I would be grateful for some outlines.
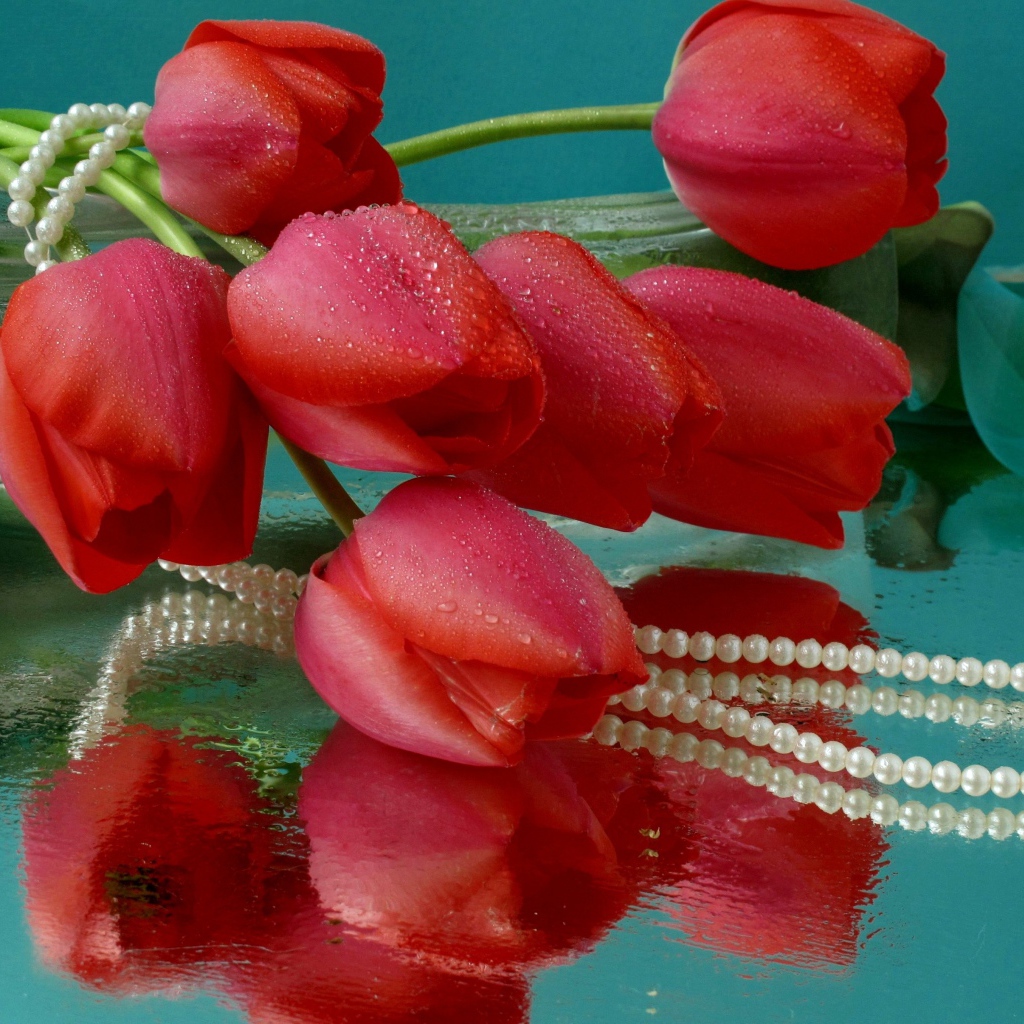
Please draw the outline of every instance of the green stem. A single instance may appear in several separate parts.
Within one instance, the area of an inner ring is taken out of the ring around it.
[[[32,147],[38,142],[39,132],[33,129],[22,126],[9,121],[0,119],[0,142],[3,146]]]
[[[512,139],[562,133],[628,129],[649,130],[660,103],[570,108],[513,115],[472,122],[393,143],[385,147],[398,166],[405,166],[479,146]]]
[[[349,495],[323,460],[307,452],[279,434],[282,444],[317,498],[328,512],[345,537],[349,536],[352,532],[355,519],[361,518],[365,514]]]
[[[83,157],[87,155],[92,145],[104,140],[105,136],[101,133],[93,133],[85,135],[77,136],[67,140],[59,156],[63,160],[76,157]],[[31,145],[12,145],[2,150],[2,154],[16,161],[24,161],[28,158]],[[130,145],[142,145],[143,140],[141,133],[136,132],[131,135]]]

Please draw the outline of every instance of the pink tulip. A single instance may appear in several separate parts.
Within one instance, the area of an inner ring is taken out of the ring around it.
[[[441,475],[494,463],[522,444],[537,427],[544,392],[534,346],[506,302],[444,222],[408,202],[392,207],[360,210],[346,216],[301,217],[283,232],[268,256],[233,279],[227,301],[235,343],[228,350],[229,359],[249,384],[274,428],[303,448],[331,462],[365,469]]]
[[[530,332],[540,352],[547,393],[544,421],[533,436],[499,465],[472,476],[520,505],[620,530],[637,529],[652,513],[648,484],[664,475],[668,467],[684,472],[720,422],[718,388],[663,321],[642,304],[585,249],[572,240],[549,232],[531,232],[499,237],[478,250],[474,257],[506,296]]]
[[[119,242],[88,258],[58,266],[22,284],[13,294],[0,337],[0,475],[10,496],[44,538],[65,571],[83,589],[104,593],[135,579],[156,557],[196,564],[219,564],[248,556],[252,546],[261,499],[267,425],[221,354],[230,337],[225,302],[229,275],[203,260],[181,256],[153,241],[134,239]]]
[[[643,271],[626,280],[627,287],[677,332],[683,344],[699,358],[721,389],[724,413],[722,425],[685,472],[671,472],[651,485],[655,510],[667,516],[706,527],[783,537],[830,548],[843,546],[843,528],[838,512],[862,509],[878,491],[883,467],[895,449],[884,418],[910,391],[910,377],[906,358],[898,347],[841,314],[789,292],[737,274],[700,268],[665,267]]]
[[[467,764],[508,765],[519,761],[526,739],[581,735],[594,726],[610,694],[632,686],[644,673],[628,619],[617,598],[593,563],[561,535],[496,495],[466,480],[435,479],[406,482],[388,494],[374,512],[357,522],[354,535],[314,565],[295,617],[296,655],[311,682],[331,707],[356,728],[392,746]]]

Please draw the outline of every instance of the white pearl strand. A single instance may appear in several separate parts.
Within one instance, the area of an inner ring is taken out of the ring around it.
[[[902,782],[917,790],[928,785],[945,794],[961,789],[970,796],[979,797],[991,791],[1001,798],[1010,799],[1022,791],[1022,775],[1016,770],[1005,765],[991,771],[981,765],[970,765],[962,769],[952,761],[941,761],[934,765],[923,757],[915,756],[904,759],[894,753],[878,753],[865,746],[849,749],[839,741],[823,741],[815,732],[802,732],[790,723],[777,723],[765,715],[751,713],[740,705],[730,707],[715,698],[706,699],[687,689],[687,678],[673,669],[660,674],[653,665],[652,679],[608,701],[635,712],[646,711],[658,718],[673,717],[682,724],[698,723],[707,730],[720,729],[733,738],[744,738],[754,746],[769,747],[779,754],[791,754],[803,764],[816,764],[829,773],[846,773],[856,778],[874,777],[882,785],[892,785]]]
[[[96,685],[83,702],[83,708],[69,734],[71,757],[81,759],[85,750],[97,743],[110,728],[124,720],[128,685],[151,657],[174,646],[238,643],[271,651],[282,657],[293,656],[294,647],[291,617],[279,617],[222,594],[211,595],[195,590],[184,593],[168,593],[158,602],[148,603],[140,613],[126,617],[111,643]]]
[[[25,228],[29,239],[24,251],[24,258],[37,274],[55,265],[49,247],[61,241],[65,227],[73,218],[76,204],[85,196],[87,187],[96,185],[103,171],[112,166],[119,151],[129,146],[132,132],[142,129],[151,110],[147,103],[134,103],[126,109],[119,104],[73,104],[66,113],[55,115],[15,177],[7,187],[11,201],[6,215],[12,225]],[[36,214],[32,201],[50,169],[70,138],[82,131],[101,127],[105,138],[92,145],[87,158],[77,163],[73,174],[62,179],[55,195],[47,205],[45,215],[37,222],[35,239],[29,229]]]
[[[188,582],[204,581],[228,593],[234,593],[240,602],[254,605],[259,612],[268,612],[281,619],[291,619],[294,615],[297,599],[305,589],[309,574],[298,575],[288,568],[277,570],[266,564],[250,565],[243,561],[212,566],[196,566],[159,559],[158,564],[164,571],[177,572]]]
[[[965,838],[976,839],[986,835],[1000,841],[1016,834],[1024,840],[1024,811],[1016,815],[1007,808],[996,808],[987,814],[975,806],[960,810],[944,802],[929,807],[916,800],[900,803],[889,794],[875,795],[863,789],[847,789],[834,782],[822,782],[812,774],[796,774],[789,767],[773,765],[767,758],[757,755],[750,757],[739,747],[728,748],[713,739],[700,740],[689,732],[674,733],[662,727],[649,728],[638,720],[622,721],[617,715],[602,716],[593,733],[594,740],[604,746],[620,745],[625,750],[647,749],[655,758],[668,756],[682,763],[696,762],[703,768],[720,770],[729,777],[742,778],[751,785],[764,788],[778,798],[791,798],[801,804],[813,803],[826,813],[832,814],[841,810],[852,819],[869,817],[877,824],[887,826],[897,823],[909,831],[929,830],[938,834],[956,832]]]
[[[768,661],[782,668],[796,662],[801,668],[811,669],[820,666],[835,672],[848,669],[859,675],[875,672],[886,679],[901,675],[909,681],[916,682],[929,678],[936,684],[945,685],[954,681],[972,688],[982,682],[993,689],[1001,689],[1008,685],[1024,693],[1024,661],[1011,666],[998,658],[984,663],[973,657],[955,659],[947,655],[928,656],[919,652],[904,655],[892,648],[877,650],[863,644],[849,648],[841,643],[834,642],[823,645],[813,638],[796,642],[783,636],[772,640],[757,634],[742,638],[734,634],[724,634],[718,637],[706,632],[689,633],[676,629],[664,631],[652,625],[634,628],[637,647],[645,654],[664,653],[674,659],[688,655],[701,662],[716,658],[726,663],[733,663],[743,660],[754,665]]]

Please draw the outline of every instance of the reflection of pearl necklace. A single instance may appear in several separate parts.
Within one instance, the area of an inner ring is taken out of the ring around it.
[[[811,774],[796,774],[787,766],[775,766],[764,757],[757,755],[750,757],[739,747],[727,748],[715,740],[700,740],[689,732],[674,733],[661,727],[651,729],[637,720],[624,722],[615,715],[605,715],[595,727],[594,739],[603,746],[619,745],[630,751],[643,747],[656,757],[670,757],[682,763],[696,762],[703,768],[720,770],[728,776],[743,779],[752,786],[763,787],[775,797],[792,799],[801,804],[813,803],[829,815],[841,810],[853,820],[869,816],[879,825],[897,824],[910,831],[929,830],[937,835],[956,831],[965,838],[976,839],[986,834],[999,841],[1016,833],[1024,839],[1024,811],[1016,815],[1006,808],[996,808],[987,814],[975,806],[959,810],[944,802],[928,807],[915,799],[901,804],[890,794],[876,795],[862,789],[847,789],[834,782],[821,782]]]

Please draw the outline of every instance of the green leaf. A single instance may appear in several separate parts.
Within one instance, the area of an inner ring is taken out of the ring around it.
[[[960,410],[965,408],[957,367],[957,307],[960,291],[993,231],[993,218],[981,204],[969,202],[944,208],[925,224],[894,230],[899,284],[899,317],[896,341],[906,352],[911,366],[913,390],[906,404],[910,411],[919,410],[933,403]]]
[[[500,235],[526,230],[549,230],[572,237],[591,251],[620,279],[646,268],[670,264],[716,268],[741,273],[800,294],[839,311],[887,337],[895,337],[897,314],[896,257],[892,239],[887,237],[865,255],[839,265],[810,271],[787,271],[764,264],[738,251],[706,227],[669,192],[657,192],[582,198],[502,206],[482,205],[433,206],[431,210],[448,221],[468,248],[473,249]]]

